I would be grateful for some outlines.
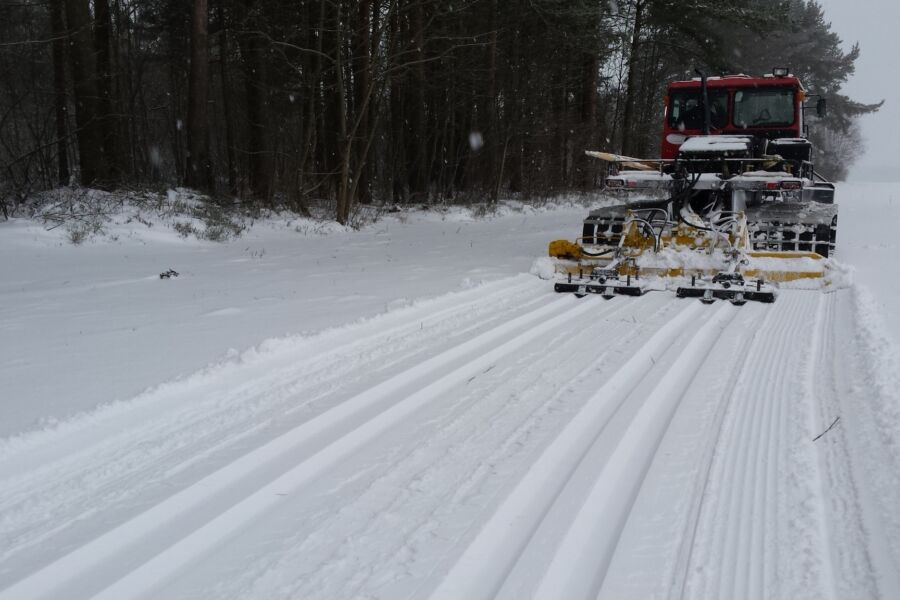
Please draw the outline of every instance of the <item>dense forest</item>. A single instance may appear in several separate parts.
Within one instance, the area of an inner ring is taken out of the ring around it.
[[[7,214],[36,191],[76,184],[110,190],[186,184],[217,201],[304,211],[312,204],[329,206],[343,223],[360,204],[492,201],[512,194],[533,195],[598,187],[601,167],[582,154],[588,147],[650,157],[657,154],[665,82],[690,77],[697,66],[711,73],[764,73],[785,65],[830,104],[827,118],[809,120],[820,170],[839,180],[861,148],[855,118],[878,107],[860,104],[841,94],[841,86],[853,72],[859,49],[843,50],[819,4],[811,0],[144,0],[6,0],[0,3],[0,203]]]

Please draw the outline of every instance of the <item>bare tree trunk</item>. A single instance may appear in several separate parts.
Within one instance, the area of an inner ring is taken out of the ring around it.
[[[96,65],[93,49],[92,20],[87,0],[66,0],[66,19],[68,24],[70,57],[75,100],[77,135],[81,173],[81,184],[88,186],[95,185],[104,186],[110,184],[110,175],[103,151],[103,136],[98,104],[99,95],[98,91]]]
[[[505,171],[508,150],[512,152],[509,180],[509,190],[514,193],[522,192],[523,186],[525,153],[524,142],[524,134],[521,130],[522,126],[523,110],[522,101],[519,96],[520,84],[523,73],[521,55],[521,22],[514,24],[512,47],[512,62],[513,66],[511,79],[512,83],[511,90],[508,90],[511,105],[507,119],[505,140],[500,170],[501,176]],[[524,12],[524,3],[519,1],[520,13]],[[501,180],[498,184],[498,191],[503,182]]]
[[[233,121],[230,96],[231,90],[228,74],[228,49],[227,26],[225,19],[223,4],[225,0],[218,0],[216,9],[220,28],[219,35],[219,60],[222,96],[225,124],[225,137],[229,192],[235,197],[238,193],[237,184]]]
[[[112,47],[112,23],[109,0],[94,0],[95,20],[95,32],[94,39],[96,54],[97,76],[98,91],[100,95],[98,103],[103,139],[103,151],[111,178],[116,182],[123,181],[127,168],[127,154],[122,150],[120,121],[121,110],[114,85]]]
[[[181,119],[181,108],[183,105],[181,97],[181,92],[183,88],[182,82],[180,81],[174,60],[169,60],[167,69],[171,88],[173,90],[170,110],[171,114],[170,119],[171,126],[170,133],[171,148],[173,153],[176,172],[176,177],[178,181],[183,181],[185,176],[184,171],[185,162],[183,158],[184,147],[181,141],[183,125]]]
[[[185,173],[185,183],[189,186],[207,192],[214,192],[214,182],[210,155],[208,105],[209,85],[208,30],[208,7],[207,0],[194,0],[193,4],[191,46],[191,60],[189,90],[188,125],[187,129],[188,145],[187,163]]]
[[[124,149],[121,159],[125,167],[125,172],[132,177],[146,171],[147,155],[145,139],[140,141],[138,131],[141,118],[138,106],[143,106],[143,94],[140,86],[135,86],[135,81],[140,79],[140,75],[133,73],[133,56],[131,6],[123,7],[123,0],[115,0],[116,26],[116,52],[118,71],[116,78],[116,86],[118,90],[118,98],[123,114],[119,122],[122,139],[118,147]],[[139,101],[136,89],[141,91]]]
[[[595,176],[595,169],[594,162],[581,151],[594,148],[591,147],[595,142],[596,117],[597,103],[597,85],[599,70],[599,60],[597,54],[585,54],[583,62],[582,85],[583,83],[581,115],[582,129],[581,143],[589,147],[576,149],[577,158],[575,162],[581,166],[581,179],[580,186],[587,191],[593,187]]]
[[[319,144],[318,131],[320,99],[320,85],[322,74],[322,54],[323,42],[320,34],[324,24],[323,5],[315,6],[310,3],[307,7],[307,19],[308,23],[307,46],[316,50],[310,55],[306,63],[306,67],[309,74],[307,87],[309,91],[306,101],[306,120],[305,124],[306,132],[301,156],[298,167],[297,180],[298,193],[302,198],[308,194],[308,190],[315,187],[315,175],[307,177],[306,168],[315,174]],[[306,183],[310,179],[314,180],[312,184]],[[305,198],[303,204],[305,210]]]
[[[567,67],[563,66],[559,73],[559,80],[552,85],[553,89],[558,89],[557,93],[552,96],[553,100],[552,108],[556,125],[556,139],[550,159],[556,158],[557,165],[556,177],[551,177],[547,183],[553,185],[553,179],[561,183],[566,181],[568,173],[568,163],[567,159],[570,125],[568,121],[568,98],[569,92]]]
[[[414,201],[424,200],[428,192],[427,162],[428,152],[428,137],[426,133],[426,83],[424,59],[425,35],[424,9],[421,2],[417,2],[412,6],[411,41],[413,45],[412,85],[407,87],[409,102],[413,109],[409,111],[409,124],[407,138],[409,146],[408,156],[412,162],[409,180],[409,187]]]
[[[57,143],[58,183],[62,185],[67,185],[70,178],[67,147],[67,103],[65,69],[65,25],[63,11],[63,0],[52,0],[50,5],[52,34],[53,38],[52,49],[52,54],[54,73],[54,81]]]
[[[486,174],[483,180],[487,183],[490,190],[490,200],[495,203],[498,199],[499,191],[502,183],[499,179],[503,171],[498,167],[497,152],[500,147],[499,140],[499,130],[497,124],[497,44],[498,40],[497,29],[497,0],[491,0],[489,7],[489,26],[490,30],[487,48],[488,87],[485,101],[487,108],[487,126],[484,138],[486,163],[484,167]],[[506,143],[502,147],[505,156]]]
[[[248,132],[249,176],[250,191],[256,198],[266,203],[270,201],[273,193],[272,180],[271,157],[266,132],[268,120],[268,109],[266,101],[267,84],[264,40],[260,34],[260,27],[256,13],[256,0],[243,0],[248,17],[244,25],[245,32],[240,37],[240,42],[244,64],[247,105]]]
[[[331,0],[322,0],[322,10],[323,16],[320,28],[324,52],[330,59],[325,59],[322,78],[323,104],[320,140],[323,170],[326,175],[326,181],[331,193],[337,200],[340,193],[343,143],[344,139],[341,130],[341,120],[344,113],[344,98],[337,99],[342,67],[340,59],[341,41],[338,31],[341,27],[339,14],[332,3],[330,11],[326,10],[325,5]],[[344,0],[336,0],[338,6]]]
[[[637,82],[637,65],[639,56],[643,23],[644,0],[636,0],[634,11],[633,29],[628,64],[628,71],[622,133],[622,154],[630,155],[635,145],[633,126],[633,119]]]
[[[405,133],[406,129],[404,125],[405,115],[402,90],[404,78],[400,66],[400,53],[404,45],[402,38],[404,29],[403,24],[403,9],[406,0],[397,0],[397,8],[390,17],[390,59],[392,68],[390,86],[391,142],[391,180],[392,198],[394,202],[402,203],[406,201],[406,175],[407,171]]]
[[[351,159],[353,154],[353,141],[348,134],[348,102],[344,80],[344,66],[342,58],[342,21],[341,0],[338,0],[334,23],[334,55],[333,84],[337,94],[337,106],[333,107],[333,118],[337,120],[332,126],[338,138],[334,147],[337,153],[334,158],[339,159],[336,187],[336,217],[338,222],[347,225],[351,209],[350,184]]]
[[[371,199],[368,162],[365,152],[366,145],[369,135],[369,105],[367,96],[370,92],[371,80],[370,35],[372,0],[359,0],[358,13],[358,22],[356,30],[355,56],[357,65],[354,80],[355,103],[359,124],[356,138],[362,142],[357,144],[357,159],[359,176],[356,182],[357,200],[362,203],[369,203]]]

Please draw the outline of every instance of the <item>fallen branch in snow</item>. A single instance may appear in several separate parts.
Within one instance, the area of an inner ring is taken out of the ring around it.
[[[834,420],[829,426],[828,428],[811,440],[814,442],[816,441],[831,430],[838,422],[840,418],[839,416],[834,419]]]

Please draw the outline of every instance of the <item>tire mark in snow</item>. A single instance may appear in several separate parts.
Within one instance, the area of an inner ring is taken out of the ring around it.
[[[192,560],[202,554],[281,501],[284,497],[360,446],[424,405],[449,386],[484,368],[494,360],[509,353],[538,336],[595,308],[597,300],[592,298],[578,302],[570,297],[563,297],[532,312],[509,321],[436,357],[427,360],[324,413],[257,449],[35,573],[1,593],[0,598],[40,597],[52,594],[77,578],[86,578],[89,571],[138,546],[145,557],[148,552],[164,552],[147,561],[98,596],[111,598],[132,597],[157,585]],[[184,516],[193,512],[195,519],[204,505],[264,465],[297,451],[300,446],[308,456],[274,481],[223,512],[201,527],[177,541],[167,540],[146,544],[164,524],[175,530]],[[454,364],[459,359],[478,353],[511,335],[515,336],[415,392],[347,432],[340,429],[353,422],[358,414],[373,409],[407,386]]]

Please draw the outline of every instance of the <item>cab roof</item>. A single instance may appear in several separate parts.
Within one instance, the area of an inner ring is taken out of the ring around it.
[[[713,76],[707,78],[707,84],[710,89],[723,88],[746,88],[775,86],[780,87],[792,87],[804,89],[799,79],[795,75],[779,76],[772,75],[754,76],[739,74],[735,75]],[[700,87],[701,81],[699,77],[688,80],[670,82],[667,89],[696,89]]]

